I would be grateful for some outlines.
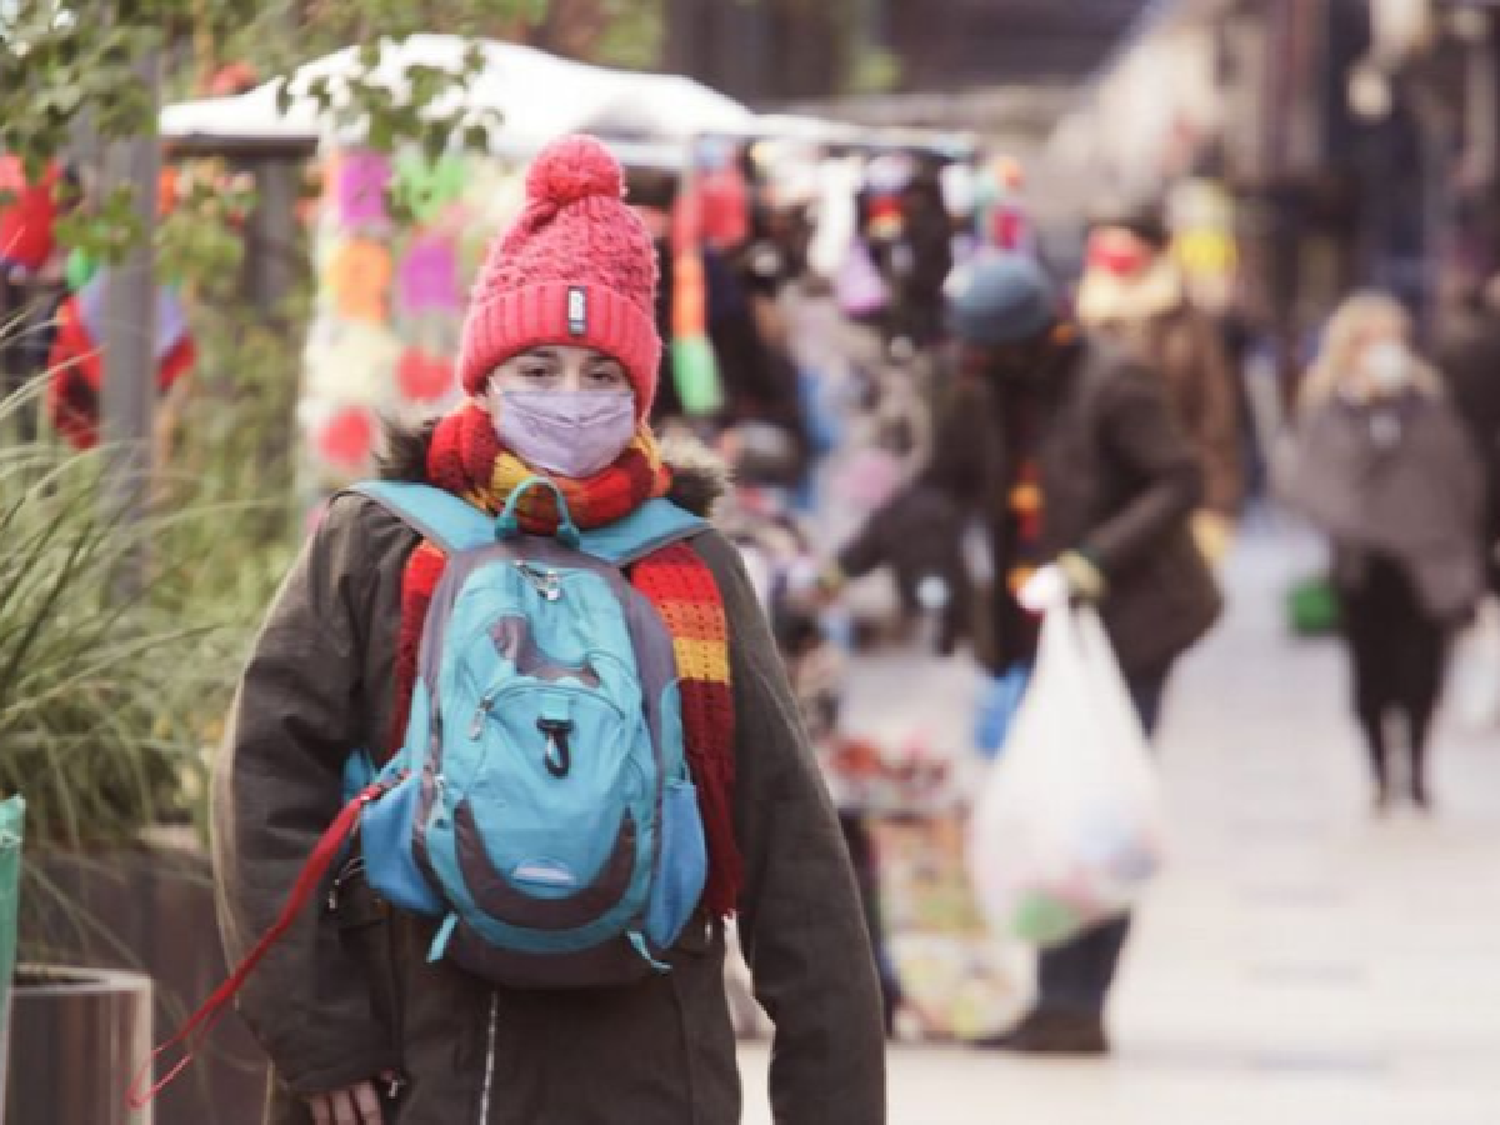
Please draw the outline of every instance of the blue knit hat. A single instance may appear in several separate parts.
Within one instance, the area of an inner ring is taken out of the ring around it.
[[[965,276],[957,279],[949,300],[949,321],[952,332],[960,341],[983,346],[999,346],[1021,342],[1035,337],[1053,325],[1058,320],[1058,297],[1052,282],[1031,257],[1013,253],[999,253],[986,256],[973,263]]]

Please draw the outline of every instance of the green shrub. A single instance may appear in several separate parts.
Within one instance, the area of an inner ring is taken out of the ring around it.
[[[270,334],[250,329],[232,334],[226,321],[223,335],[201,335],[199,373],[180,406],[179,437],[151,485],[146,514],[134,523],[109,507],[106,475],[117,461],[107,450],[76,452],[45,438],[0,445],[0,686],[0,793],[26,793],[33,842],[74,847],[130,841],[154,821],[201,816],[205,774],[256,626],[296,550],[298,522],[292,494],[290,411],[296,372]],[[28,402],[15,398],[0,409],[0,428]],[[144,576],[127,594],[120,579],[133,571]]]
[[[195,768],[197,744],[181,700],[192,698],[210,628],[178,618],[153,602],[151,587],[125,596],[116,591],[134,552],[150,551],[154,537],[180,516],[153,516],[133,527],[101,502],[101,485],[109,460],[100,452],[77,453],[37,440],[0,449],[0,651],[0,793],[22,791],[28,799],[32,840],[73,845],[127,838],[171,807],[183,772]]]

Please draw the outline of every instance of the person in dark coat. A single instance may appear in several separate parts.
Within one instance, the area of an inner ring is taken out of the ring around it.
[[[1202,498],[1202,467],[1173,417],[1159,379],[1128,356],[1060,321],[1054,286],[1030,258],[1007,254],[981,259],[950,303],[950,326],[960,346],[960,376],[939,429],[930,463],[915,486],[947,496],[964,514],[987,525],[995,578],[987,611],[975,623],[990,669],[998,676],[1035,660],[1041,624],[1037,609],[1058,596],[1096,601],[1141,717],[1152,728],[1174,661],[1209,630],[1221,609],[1218,588],[1191,536],[1190,521]],[[984,1044],[1024,1052],[1098,1054],[1108,1050],[1104,1011],[1131,923],[1125,919],[1105,925],[1041,956],[1039,991],[1034,1007],[1015,1029]]]
[[[1479,462],[1445,393],[1441,377],[1414,354],[1410,318],[1394,299],[1378,292],[1352,296],[1331,319],[1318,359],[1305,385],[1299,431],[1280,471],[1282,495],[1329,537],[1344,636],[1351,660],[1355,710],[1367,744],[1379,811],[1389,808],[1397,791],[1391,763],[1392,721],[1397,721],[1409,765],[1406,790],[1421,809],[1431,808],[1427,750],[1432,720],[1441,696],[1450,636],[1472,613],[1482,594],[1482,487]]]
[[[1438,369],[1445,380],[1452,406],[1469,432],[1482,469],[1484,500],[1484,539],[1488,590],[1493,594],[1500,594],[1500,509],[1500,275],[1465,296],[1444,323],[1436,357]]]
[[[1215,564],[1224,556],[1243,499],[1245,467],[1240,412],[1240,383],[1217,325],[1189,302],[1185,283],[1170,253],[1171,235],[1160,218],[1148,213],[1100,222],[1090,237],[1088,263],[1078,294],[1079,317],[1089,330],[1131,350],[1162,381],[1181,428],[1200,459],[1204,477],[1204,498],[1195,519],[1195,533],[1204,552]]]
[[[379,899],[354,855],[270,953],[240,995],[240,1009],[273,1064],[268,1125],[737,1125],[742,1098],[724,976],[726,926],[737,924],[760,1001],[777,1027],[769,1082],[777,1120],[788,1125],[873,1125],[884,1120],[884,1040],[878,979],[849,858],[770,631],[739,555],[715,529],[631,565],[623,577],[674,637],[689,763],[701,797],[710,871],[703,900],[660,975],[613,990],[500,987],[428,954],[438,924]],[[607,528],[656,496],[704,513],[721,485],[685,464],[673,471],[647,423],[661,344],[652,317],[656,274],[648,232],[622,204],[619,167],[597,141],[568,137],[545,150],[527,177],[528,206],[486,259],[465,324],[459,371],[469,397],[436,425],[394,444],[389,476],[439,486],[494,515],[533,473],[559,488],[580,527]],[[313,847],[339,811],[350,755],[393,749],[405,730],[426,606],[447,563],[440,549],[370,499],[337,496],[277,596],[243,676],[214,783],[213,839],[225,943],[235,958],[274,920]],[[558,526],[551,504],[522,507],[523,524],[540,535]]]

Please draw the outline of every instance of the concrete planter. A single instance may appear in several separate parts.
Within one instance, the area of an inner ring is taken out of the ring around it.
[[[131,1112],[126,1105],[125,1092],[134,1073],[150,1053],[152,1028],[152,987],[149,979],[138,974],[74,968],[47,968],[23,965],[18,969],[12,1003],[5,1125],[154,1125],[151,1111]]]

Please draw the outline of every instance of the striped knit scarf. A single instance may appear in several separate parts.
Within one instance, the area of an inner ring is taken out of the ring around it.
[[[697,787],[711,861],[704,905],[717,917],[734,913],[742,880],[742,865],[734,835],[731,799],[734,776],[734,709],[730,678],[727,617],[717,583],[701,557],[685,543],[656,552],[630,568],[629,581],[657,608],[675,643],[688,764]],[[516,486],[533,473],[518,457],[501,447],[489,415],[470,403],[438,423],[428,454],[428,480],[495,515]],[[612,466],[585,481],[556,478],[575,522],[582,528],[600,527],[621,519],[648,500],[665,494],[672,480],[649,430],[643,427],[635,441]],[[405,733],[425,616],[447,560],[434,544],[424,541],[410,557],[403,579],[401,628],[396,665],[397,702],[391,744],[398,747]],[[532,490],[519,505],[522,527],[533,534],[552,534],[558,522],[555,500],[547,490]]]

